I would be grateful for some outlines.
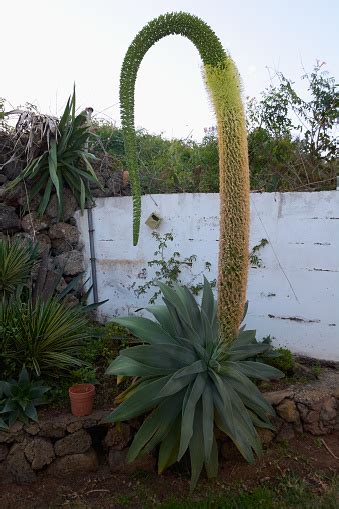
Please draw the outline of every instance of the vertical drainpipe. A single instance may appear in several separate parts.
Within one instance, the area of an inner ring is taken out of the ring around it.
[[[89,239],[90,251],[91,273],[94,303],[99,303],[98,296],[97,273],[96,268],[95,246],[94,241],[94,237],[93,216],[92,209],[93,205],[93,201],[92,203],[88,205],[87,209],[88,227]],[[86,110],[87,120],[90,125],[91,119],[91,115],[93,111],[93,108],[89,107]],[[85,151],[88,151],[88,142],[86,142]]]

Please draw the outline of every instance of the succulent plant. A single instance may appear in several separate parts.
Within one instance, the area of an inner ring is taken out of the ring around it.
[[[218,308],[221,334],[225,342],[231,343],[237,335],[246,299],[246,290],[248,267],[249,211],[249,177],[247,139],[245,119],[241,98],[240,81],[238,72],[230,56],[225,52],[220,41],[211,28],[198,17],[182,12],[162,15],[148,23],[137,35],[128,49],[121,69],[120,90],[121,118],[128,169],[130,174],[133,196],[133,244],[137,244],[139,235],[141,208],[141,191],[137,163],[136,137],[134,122],[134,95],[137,73],[145,53],[158,41],[169,34],[177,34],[187,37],[197,48],[204,65],[205,82],[214,108],[217,122],[218,134],[220,181],[220,229],[218,295]]]
[[[215,433],[216,427],[230,437],[246,460],[252,463],[255,453],[260,456],[261,446],[256,427],[272,428],[268,416],[274,414],[272,407],[268,404],[250,378],[265,380],[284,377],[284,373],[263,363],[247,360],[268,350],[268,344],[251,344],[254,332],[242,329],[236,341],[230,347],[220,339],[217,308],[210,285],[205,278],[201,306],[197,304],[191,292],[185,287],[175,285],[174,289],[158,282],[163,294],[164,305],[156,305],[146,308],[157,321],[142,317],[117,318],[114,322],[126,327],[136,336],[142,340],[144,344],[122,350],[119,355],[108,367],[107,374],[121,376],[138,377],[118,399],[123,402],[106,418],[110,422],[124,421],[145,413],[150,412],[135,436],[128,453],[129,462],[151,450],[160,443],[158,466],[159,474],[189,451],[191,462],[191,487],[194,488],[204,464],[209,477],[217,476],[218,467],[218,451]]]
[[[43,386],[38,382],[31,381],[27,370],[24,366],[20,373],[18,381],[13,380],[5,381],[0,381],[0,414],[4,414],[4,419],[0,418],[0,428],[6,428],[12,426],[18,419],[26,423],[30,420],[37,421],[38,419],[36,408],[37,406],[45,403],[44,395],[50,388]]]

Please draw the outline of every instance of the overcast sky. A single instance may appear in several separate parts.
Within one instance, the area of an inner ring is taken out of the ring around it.
[[[1,5],[1,36],[0,97],[4,97],[14,106],[28,102],[34,103],[45,113],[60,114],[75,81],[77,89],[78,107],[93,106],[97,116],[109,118],[120,124],[118,94],[120,69],[126,50],[137,32],[151,19],[165,12],[182,10],[199,16],[211,26],[233,57],[242,75],[244,96],[256,96],[268,85],[274,69],[282,71],[286,76],[296,80],[300,91],[303,86],[299,79],[303,68],[310,70],[317,59],[326,62],[328,70],[338,78],[339,72],[338,44],[339,0],[153,0],[4,0]],[[136,125],[155,133],[163,132],[166,137],[186,137],[190,135],[197,139],[201,138],[204,128],[214,125],[213,113],[201,78],[201,64],[197,50],[189,41],[179,36],[171,36],[157,43],[146,55],[139,72],[136,90]]]

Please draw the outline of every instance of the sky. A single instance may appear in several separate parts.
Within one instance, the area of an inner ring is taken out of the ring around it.
[[[327,70],[338,79],[339,73],[338,40],[339,12],[339,0],[214,0],[5,0],[1,6],[1,38],[0,97],[6,98],[13,107],[29,102],[37,105],[41,112],[60,115],[75,81],[78,107],[93,106],[95,117],[113,121],[119,126],[119,75],[123,59],[130,43],[147,22],[161,14],[173,11],[184,11],[198,16],[210,25],[234,59],[242,77],[243,96],[257,96],[267,86],[277,70],[296,82],[296,88],[301,93],[305,93],[305,82],[299,81],[304,69],[310,71],[317,60],[325,61]],[[202,139],[205,128],[215,125],[214,116],[201,76],[201,62],[197,51],[191,42],[181,36],[170,36],[160,41],[148,51],[142,63],[137,79],[135,117],[136,126],[167,137]]]

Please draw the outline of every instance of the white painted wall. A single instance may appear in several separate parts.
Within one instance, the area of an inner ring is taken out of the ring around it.
[[[259,252],[264,267],[250,269],[248,288],[249,310],[246,321],[248,328],[256,328],[258,339],[271,334],[276,345],[286,346],[294,352],[322,359],[339,360],[339,191],[307,193],[275,193],[251,194],[251,247],[266,237],[270,243]],[[212,271],[206,274],[209,279],[216,279],[219,229],[219,194],[169,194],[169,195],[143,195],[140,240],[138,246],[132,246],[132,201],[130,197],[98,198],[93,212],[95,244],[97,263],[99,300],[110,299],[98,312],[103,321],[113,316],[130,314],[147,304],[149,296],[136,297],[134,289],[146,281],[140,278],[141,269],[147,268],[147,262],[153,259],[157,244],[152,235],[152,230],[143,223],[153,211],[161,215],[162,221],[158,231],[162,233],[173,232],[175,240],[169,244],[168,255],[178,250],[183,257],[195,254],[199,257],[191,272],[186,270],[184,281],[191,281],[203,268],[206,261],[212,262]],[[90,269],[87,215],[78,214],[77,219],[85,247],[84,251],[86,266]],[[147,281],[153,277],[151,270],[147,269]]]

